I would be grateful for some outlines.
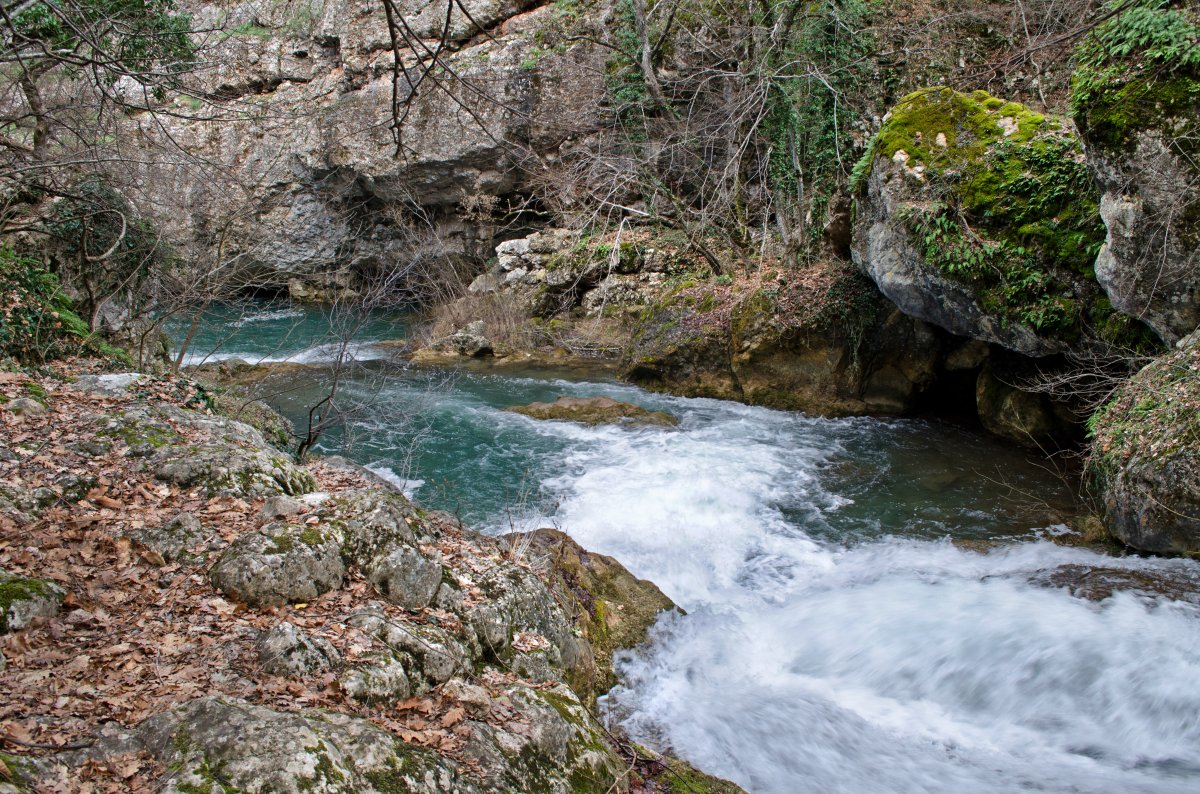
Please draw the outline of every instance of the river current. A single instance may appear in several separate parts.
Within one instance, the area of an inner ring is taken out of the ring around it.
[[[1200,612],[1188,593],[1200,592],[1200,562],[1107,556],[1050,542],[1070,499],[1065,486],[1035,459],[975,432],[923,420],[823,419],[718,401],[657,396],[623,384],[543,373],[505,374],[404,372],[390,377],[367,362],[350,388],[372,405],[347,435],[324,439],[330,450],[347,439],[349,456],[402,483],[417,500],[495,533],[556,525],[590,550],[615,556],[637,575],[652,580],[688,614],[661,619],[646,646],[619,659],[622,682],[600,705],[606,716],[646,743],[671,749],[704,770],[736,781],[755,794],[806,792],[1196,792],[1200,786]],[[320,362],[320,316],[288,310],[213,317],[195,351],[222,339],[221,357]],[[563,395],[608,395],[679,416],[679,428],[622,429],[530,420],[502,408]],[[320,391],[319,369],[276,395],[277,406],[297,419]],[[1085,598],[1071,577],[1100,568],[1123,583],[1166,581],[1169,588],[1121,587]],[[398,331],[383,320],[365,330],[359,355],[368,360],[386,355],[368,344]]]

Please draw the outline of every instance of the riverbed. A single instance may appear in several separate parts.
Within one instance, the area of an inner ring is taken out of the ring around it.
[[[637,575],[654,581],[688,613],[660,620],[649,643],[619,661],[622,684],[600,703],[607,718],[648,744],[666,747],[710,773],[732,779],[753,792],[1192,792],[1200,789],[1200,649],[1200,563],[1114,555],[1053,543],[1072,507],[1071,483],[1046,462],[973,430],[929,420],[825,419],[720,401],[666,396],[574,372],[416,371],[388,364],[389,350],[372,343],[404,333],[402,319],[375,318],[354,339],[359,359],[346,393],[359,404],[342,431],[327,433],[322,448],[347,454],[395,481],[426,507],[454,512],[476,527],[496,534],[555,525],[590,550],[615,556]],[[330,355],[320,313],[274,308],[213,317],[193,355],[220,341],[217,356],[320,363]],[[531,420],[503,408],[564,395],[612,397],[678,416],[679,427],[628,429]],[[277,407],[300,421],[325,389],[320,367],[297,376],[272,396]],[[1106,588],[1079,585],[1099,570]]]

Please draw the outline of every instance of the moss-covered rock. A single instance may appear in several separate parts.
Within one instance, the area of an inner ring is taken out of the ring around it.
[[[346,568],[341,555],[341,536],[334,530],[312,526],[279,523],[266,526],[262,531],[241,536],[229,546],[208,573],[213,585],[233,599],[254,606],[276,606],[291,602],[309,601],[340,586],[346,574]]]
[[[51,617],[57,613],[65,596],[64,591],[57,585],[50,581],[13,575],[0,570],[0,634],[17,631],[25,628],[35,619],[41,617]]]
[[[909,315],[936,324],[955,334],[994,343],[1026,355],[1039,356],[1065,351],[1096,332],[1090,308],[1102,294],[1093,276],[1093,264],[1103,238],[1097,192],[1086,169],[1081,143],[1067,122],[978,91],[968,94],[933,87],[908,95],[890,112],[857,172],[866,192],[859,197],[853,257],[886,296]]]
[[[618,401],[605,397],[584,398],[564,396],[552,403],[540,402],[511,407],[505,410],[541,420],[561,420],[577,422],[589,425],[612,424],[629,427],[646,426],[676,426],[679,420],[669,413],[649,410],[633,404]]]
[[[524,535],[512,536],[528,543],[528,553],[548,562],[552,582],[561,603],[572,605],[574,622],[591,647],[595,662],[594,669],[582,669],[569,682],[584,701],[589,703],[615,685],[617,680],[612,668],[612,656],[618,651],[632,648],[645,640],[648,631],[663,611],[676,609],[675,604],[653,583],[634,576],[614,558],[586,551],[562,531],[546,528]]]
[[[1091,418],[1092,441],[1088,469],[1103,504],[1104,518],[1112,533],[1126,544],[1145,551],[1164,553],[1200,553],[1200,331],[1182,340],[1180,349],[1151,363],[1119,389],[1112,400]]]
[[[1075,118],[1088,149],[1088,161],[1104,193],[1099,207],[1107,228],[1106,244],[1096,263],[1096,276],[1120,312],[1143,319],[1169,345],[1200,325],[1200,168],[1200,7],[1186,0],[1140,0],[1092,30],[1078,47],[1071,99]]]

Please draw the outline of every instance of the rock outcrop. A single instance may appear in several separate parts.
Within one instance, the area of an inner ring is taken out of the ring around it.
[[[583,398],[564,396],[551,403],[535,402],[527,405],[510,407],[507,411],[542,420],[565,420],[589,425],[612,424],[626,427],[663,426],[670,427],[678,424],[678,419],[669,413],[649,410],[640,406],[604,397]]]
[[[1138,23],[1131,14],[1108,21],[1092,32],[1077,51],[1078,70],[1073,86],[1072,106],[1088,153],[1088,164],[1103,192],[1099,208],[1108,232],[1096,264],[1096,276],[1119,311],[1144,321],[1169,345],[1200,326],[1200,131],[1200,59],[1193,56],[1200,29],[1200,12],[1193,2],[1139,3],[1139,24],[1158,24],[1160,36],[1141,38],[1128,27]],[[1123,49],[1113,46],[1114,41],[1134,42]]]
[[[1134,548],[1155,553],[1200,553],[1200,331],[1182,339],[1178,350],[1153,362],[1119,388],[1112,401],[1098,411],[1090,421],[1093,437],[1088,467],[1103,505],[1105,521],[1113,535]]]
[[[227,165],[228,177],[181,178],[175,162],[141,167],[142,206],[177,244],[208,252],[220,237],[223,256],[250,267],[258,282],[286,286],[298,300],[322,300],[353,295],[359,274],[387,270],[394,280],[413,262],[466,256],[482,261],[493,248],[497,224],[486,208],[527,188],[519,164],[529,158],[553,157],[571,138],[592,128],[603,91],[605,50],[583,39],[567,40],[553,5],[469,0],[451,7],[447,46],[438,59],[454,77],[433,75],[411,98],[398,138],[391,131],[393,60],[383,5],[362,0],[329,0],[312,4],[191,1],[194,29],[220,32],[206,37],[205,68],[194,74],[194,94],[174,100],[167,114],[130,117],[135,134],[185,150],[190,158]],[[395,7],[414,39],[437,40],[443,31],[446,9],[403,1]],[[228,125],[208,122],[231,102],[237,109],[255,108]],[[423,223],[406,222],[406,211],[418,205]],[[190,97],[214,97],[216,105]]]
[[[853,258],[886,297],[908,315],[939,326],[956,335],[992,343],[1027,356],[1043,356],[1069,350],[1107,318],[1092,316],[1103,310],[1102,293],[1090,273],[1103,235],[1095,193],[1078,139],[1067,122],[979,92],[964,95],[947,88],[930,88],[906,96],[889,114],[856,172],[865,193],[859,198],[853,245]]]

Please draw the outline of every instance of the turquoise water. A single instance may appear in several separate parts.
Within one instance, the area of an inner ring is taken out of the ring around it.
[[[346,430],[323,438],[325,449],[341,451],[399,481],[424,505],[453,511],[491,533],[556,525],[591,550],[617,557],[636,574],[654,581],[689,614],[659,622],[651,643],[618,661],[623,682],[602,704],[605,715],[644,742],[669,747],[707,771],[733,779],[753,792],[1191,792],[1200,788],[1200,618],[1195,605],[1144,592],[1121,592],[1095,603],[1043,584],[1055,571],[1103,566],[1163,576],[1196,588],[1200,566],[1192,561],[1110,557],[1048,543],[1070,501],[1070,488],[1023,452],[971,431],[930,421],[859,419],[829,420],[713,400],[677,398],[565,373],[486,374],[413,371],[387,360],[387,349],[369,344],[403,328],[403,318],[375,317],[377,334],[358,337],[364,360],[353,369]],[[563,395],[607,395],[678,416],[678,428],[627,429],[530,420],[502,408]],[[256,319],[243,351],[230,346],[222,355],[323,358],[320,315]],[[318,365],[277,386],[273,402],[296,419],[321,395],[330,371]],[[966,550],[952,540],[989,540],[990,554]]]

